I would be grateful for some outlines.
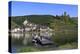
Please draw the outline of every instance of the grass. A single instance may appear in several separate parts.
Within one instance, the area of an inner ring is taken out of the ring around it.
[[[78,46],[77,42],[73,42],[71,43],[67,43],[63,45],[60,45],[59,48],[62,49],[77,49],[78,47]]]
[[[26,46],[28,47],[24,47],[17,50],[19,52],[33,52],[42,51],[46,51],[54,49],[55,48],[49,47],[51,46],[46,47],[42,47],[44,46],[40,47],[30,46]]]
[[[67,43],[63,45],[61,45],[57,47],[52,47],[54,46],[50,47],[52,46],[42,47],[44,46],[40,47],[30,46],[26,46],[18,49],[17,52],[32,52],[45,51],[54,50],[58,49],[56,50],[65,49],[63,50],[68,49],[77,49],[78,47],[78,46],[77,42],[73,42],[71,43]]]
[[[28,46],[29,47],[24,47],[18,50],[18,52],[31,52],[38,51],[40,50],[34,47]]]

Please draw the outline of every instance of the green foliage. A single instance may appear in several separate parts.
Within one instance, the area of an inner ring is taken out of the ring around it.
[[[13,21],[11,21],[11,29],[13,29],[17,27],[19,27],[19,25],[16,25],[18,24]]]
[[[46,24],[51,22],[51,19],[52,21],[54,16],[48,15],[31,15],[26,17],[29,17],[27,18],[28,20],[29,21],[36,24]]]
[[[54,21],[54,19],[58,19],[54,16],[50,15],[29,15],[27,16],[21,16],[11,17],[11,21],[14,21],[17,25],[22,26],[24,21],[27,19],[29,22],[37,24],[45,24],[49,26],[50,23]]]
[[[24,16],[17,16],[15,17],[11,17],[11,21],[14,21],[17,25],[21,26],[23,24],[24,20],[28,19]]]
[[[18,50],[18,52],[31,52],[38,51],[40,50],[35,47],[27,46],[29,47],[24,47]]]
[[[77,42],[73,42],[71,43],[67,43],[58,47],[61,49],[66,49],[64,48],[69,49],[77,49],[78,47],[78,46]]]
[[[63,26],[63,29],[56,31],[55,32],[55,36],[52,37],[54,42],[59,45],[60,45],[67,43],[76,42],[78,41],[78,33],[77,29],[73,29],[75,28],[71,29],[66,27],[64,28]],[[69,25],[69,27],[70,27],[70,26]]]

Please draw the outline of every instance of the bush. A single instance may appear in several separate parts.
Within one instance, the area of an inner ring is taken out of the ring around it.
[[[67,43],[58,47],[61,49],[66,49],[64,48],[69,49],[77,49],[78,47],[78,46],[77,42],[73,42],[71,43]]]
[[[66,43],[77,42],[78,40],[78,36],[77,31],[65,31],[67,32],[63,31],[65,32],[56,32],[56,35],[51,37],[53,38],[53,40],[56,44],[61,45]]]

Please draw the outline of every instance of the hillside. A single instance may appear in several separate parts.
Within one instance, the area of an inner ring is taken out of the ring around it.
[[[50,23],[51,21],[49,20],[55,20],[52,18],[56,18],[54,16],[48,15],[30,15],[26,16],[21,16],[11,17],[11,20],[18,24],[18,25],[22,25],[23,21],[24,23],[24,20],[28,19],[27,20],[32,23],[41,24]]]
[[[13,29],[17,27],[19,27],[19,25],[13,21],[11,21],[11,29]]]
[[[72,25],[77,25],[77,20],[73,20],[75,19],[74,17],[74,19],[66,16],[66,24],[65,23],[65,19],[64,21],[65,17],[61,16],[57,16],[49,15],[27,15],[25,16],[19,16],[11,17],[11,19],[12,25],[10,26],[15,27],[18,25],[18,26],[22,26],[24,21],[27,19],[28,21],[29,22],[37,24],[45,24],[49,26],[50,27],[52,27],[51,23],[52,24],[63,25],[70,24],[70,25],[74,24]],[[75,18],[77,19],[77,17]]]

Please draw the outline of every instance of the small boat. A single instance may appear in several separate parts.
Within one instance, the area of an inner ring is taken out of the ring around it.
[[[35,43],[35,45],[42,45],[40,46],[48,45],[52,45],[53,43],[53,42],[49,37],[39,36],[34,36],[32,40],[33,43]]]

